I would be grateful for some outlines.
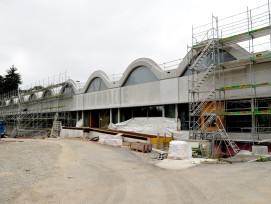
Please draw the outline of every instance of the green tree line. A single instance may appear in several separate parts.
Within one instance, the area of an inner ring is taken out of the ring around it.
[[[19,86],[22,82],[21,74],[17,72],[19,70],[13,65],[8,69],[6,70],[6,74],[3,76],[0,75],[0,94],[2,94],[15,90],[17,90]]]

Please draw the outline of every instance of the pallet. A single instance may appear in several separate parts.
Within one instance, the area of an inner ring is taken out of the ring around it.
[[[135,151],[139,151],[143,153],[147,153],[152,151],[152,144],[143,143],[135,142],[131,142],[130,147],[130,149]]]

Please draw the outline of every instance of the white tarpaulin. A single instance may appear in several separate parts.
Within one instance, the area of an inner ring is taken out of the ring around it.
[[[110,135],[99,135],[99,139],[98,143],[103,144],[114,146],[121,146],[122,144],[123,139],[121,135],[123,134],[119,134],[114,136]]]
[[[83,125],[83,119],[81,119],[76,122],[76,127],[82,127]]]
[[[159,133],[160,135],[164,135],[166,132],[166,135],[170,136],[173,132],[177,130],[177,124],[176,119],[172,118],[156,117],[152,117],[154,118],[134,118],[120,123],[114,124],[111,123],[108,127],[108,128],[116,130],[128,131],[133,132],[149,134],[156,135]]]
[[[192,151],[191,147],[188,142],[182,141],[171,141],[169,146],[168,157],[170,159],[183,159],[192,158]]]

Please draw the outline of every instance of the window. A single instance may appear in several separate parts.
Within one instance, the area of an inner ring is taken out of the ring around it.
[[[148,109],[148,117],[162,117],[162,106],[149,106]]]
[[[259,98],[257,99],[256,100],[256,105],[255,109],[260,110],[269,110],[271,107],[271,99],[269,98]]]
[[[137,84],[146,83],[148,82],[157,81],[158,79],[151,70],[144,66],[139,66],[141,67],[138,67],[132,71],[126,80],[124,84],[124,86],[134,85]]]
[[[93,92],[100,91],[108,89],[106,85],[101,78],[97,77],[98,78],[94,78],[91,82],[87,90],[87,93]]]
[[[44,97],[43,95],[44,98],[52,96],[52,91],[50,90],[46,90],[44,93]]]
[[[165,105],[165,117],[170,118],[175,118],[175,105]]]
[[[226,126],[226,130],[229,132],[251,132],[252,123],[252,119],[251,115],[237,115],[233,116],[227,115],[225,117]]]
[[[62,94],[69,95],[74,95],[75,93],[73,87],[70,85],[66,85],[63,89]]]
[[[243,111],[250,111],[251,109],[251,100],[237,100],[233,101],[226,101],[226,112],[230,112]]]
[[[214,54],[217,56],[217,50],[216,48],[214,52],[212,52],[212,51],[208,53],[206,57],[203,59],[202,64],[202,68],[210,66],[212,64],[217,64],[218,62],[218,57],[215,57]],[[220,63],[231,61],[233,61],[237,59],[234,57],[229,53],[228,52],[221,49],[219,49],[219,55],[218,53]]]
[[[37,98],[36,94],[31,94],[29,99],[32,100],[38,99]]]
[[[271,115],[267,114],[263,115],[265,114],[261,115],[256,115],[256,119],[258,124],[257,123],[257,128],[258,126],[260,130],[259,130],[260,132],[262,128],[263,129],[267,127],[270,128],[271,126]]]
[[[147,107],[136,107],[134,108],[133,109],[133,117],[147,117],[148,113],[147,112]]]
[[[120,116],[121,122],[128,120],[132,118],[132,108],[123,108],[121,109],[120,110]]]
[[[198,65],[199,68],[203,69],[210,66],[212,64],[217,64],[218,62],[218,57],[215,57],[214,54],[217,55],[217,49],[214,50],[216,51],[212,52],[212,51],[208,53],[204,59],[202,60],[201,64]],[[220,63],[231,61],[238,60],[228,52],[224,50],[220,49],[219,50],[219,59]],[[189,70],[189,66],[183,75],[186,76],[191,75],[192,73],[190,69]],[[196,59],[198,57],[197,55]]]
[[[112,109],[112,123],[114,124],[118,123],[118,109],[116,108],[117,109]]]
[[[178,104],[178,117],[180,120],[181,131],[182,130],[189,130],[189,108],[188,104]],[[196,120],[198,120],[197,118]]]

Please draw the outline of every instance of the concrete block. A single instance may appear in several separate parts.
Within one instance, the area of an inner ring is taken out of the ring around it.
[[[255,155],[268,155],[268,147],[266,146],[252,146],[252,153]]]

